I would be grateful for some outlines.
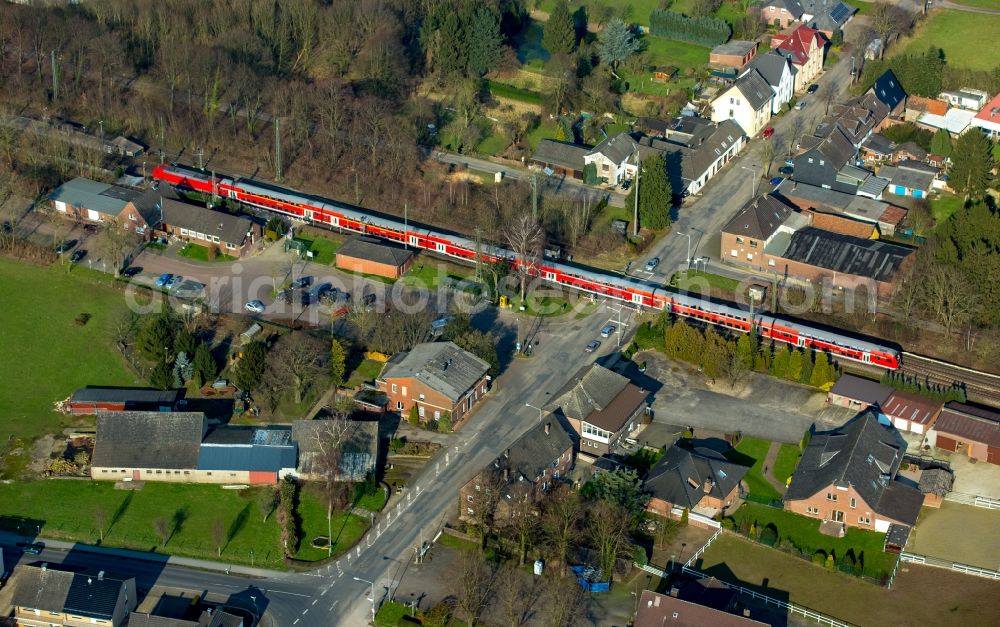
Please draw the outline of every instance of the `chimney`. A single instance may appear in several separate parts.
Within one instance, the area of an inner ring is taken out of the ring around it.
[[[747,618],[751,617],[750,616],[750,609],[746,608],[743,611],[743,616]]]
[[[670,590],[670,596],[676,598],[678,597],[679,593],[679,588],[677,587],[672,587]]]
[[[505,450],[504,456],[505,458],[509,458],[510,454],[510,450],[509,448]]]
[[[546,435],[549,435],[551,430],[551,422],[546,422],[544,427],[544,431]]]
[[[711,492],[712,489],[714,485],[714,480],[710,479],[706,479],[703,486],[703,490],[706,494]]]
[[[504,468],[502,478],[505,483],[508,481],[509,476],[509,472],[508,468]]]

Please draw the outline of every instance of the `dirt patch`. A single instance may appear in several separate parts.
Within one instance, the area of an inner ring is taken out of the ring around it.
[[[1000,536],[995,532],[1000,525],[1000,512],[945,501],[939,509],[923,508],[916,527],[909,537],[907,551],[989,569],[996,569],[1000,561]]]
[[[54,453],[61,453],[65,447],[63,442],[57,443],[56,439],[52,434],[48,434],[39,438],[32,443],[29,454],[30,460],[27,466],[27,471],[31,474],[36,475],[40,475],[45,471],[46,467]]]

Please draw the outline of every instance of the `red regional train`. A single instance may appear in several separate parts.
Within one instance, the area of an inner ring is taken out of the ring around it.
[[[627,302],[637,306],[659,309],[736,331],[748,332],[755,326],[763,338],[829,353],[838,357],[895,370],[901,365],[898,349],[770,315],[754,315],[752,321],[749,313],[732,306],[674,292],[656,284],[638,279],[615,276],[597,270],[544,260],[530,264],[529,272],[551,283]],[[390,217],[374,215],[322,198],[257,181],[207,173],[196,169],[174,164],[157,166],[151,174],[154,178],[182,190],[192,190],[219,196],[305,221],[403,243],[441,255],[471,261],[476,255],[476,243],[459,235],[432,230],[422,226],[406,224]],[[501,247],[493,246],[480,253],[489,262],[505,258],[516,267],[519,261],[514,253]]]

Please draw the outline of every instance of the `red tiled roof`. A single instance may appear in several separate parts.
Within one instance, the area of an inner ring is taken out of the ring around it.
[[[963,440],[983,443],[993,447],[1000,447],[1000,422],[971,414],[968,410],[973,409],[961,404],[949,403],[942,411],[933,428],[939,433],[951,436],[956,436]],[[994,417],[1000,418],[995,413]]]
[[[880,216],[878,221],[898,226],[906,216],[908,212],[905,208],[898,207],[894,205],[888,205],[885,209],[881,216]]]
[[[872,239],[875,229],[875,225],[869,222],[864,222],[838,215],[815,211],[811,211],[813,226],[824,230],[865,239]],[[801,213],[805,214],[808,212],[804,211]]]
[[[923,425],[928,425],[940,411],[943,406],[942,401],[934,401],[925,397],[903,391],[894,391],[882,406],[883,413],[893,418],[899,418]]]
[[[776,48],[790,52],[795,58],[792,62],[801,65],[805,64],[808,61],[810,49],[814,41],[821,42],[819,32],[804,25],[800,25],[787,35],[782,34],[772,38],[772,45]],[[774,42],[779,42],[776,46]]]
[[[948,112],[949,108],[948,103],[940,100],[919,96],[908,96],[906,103],[906,108],[942,116]]]
[[[985,106],[975,117],[978,119],[994,123],[995,124],[1000,124],[1000,93],[989,102]]]

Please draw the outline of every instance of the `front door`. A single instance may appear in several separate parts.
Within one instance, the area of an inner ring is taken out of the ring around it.
[[[836,510],[832,510],[831,515],[832,513],[832,520],[836,522],[844,522],[844,515],[843,511]]]

